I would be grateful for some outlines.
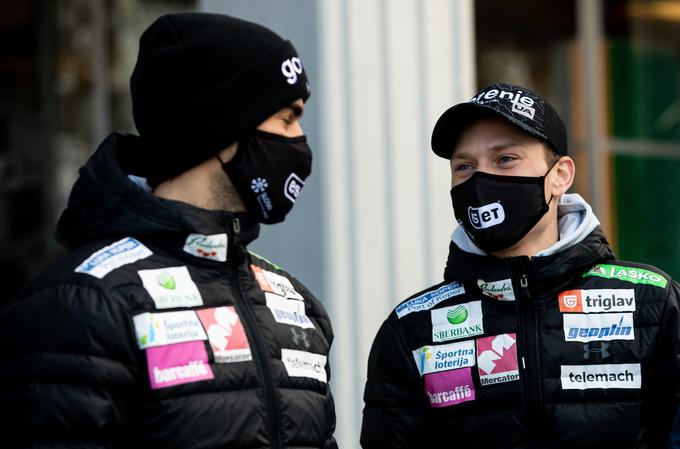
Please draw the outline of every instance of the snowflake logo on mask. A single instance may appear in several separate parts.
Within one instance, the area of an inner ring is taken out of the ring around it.
[[[250,186],[252,191],[256,193],[261,193],[265,191],[268,187],[268,183],[266,179],[262,178],[254,178],[251,182]]]

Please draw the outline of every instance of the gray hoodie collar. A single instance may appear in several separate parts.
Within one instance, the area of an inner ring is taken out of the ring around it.
[[[591,207],[579,194],[564,194],[560,199],[558,205],[558,214],[559,240],[548,248],[534,255],[534,257],[548,256],[554,254],[578,243],[583,240],[600,224]],[[460,225],[454,231],[451,238],[454,244],[464,251],[469,253],[486,256],[487,254],[475,245]]]

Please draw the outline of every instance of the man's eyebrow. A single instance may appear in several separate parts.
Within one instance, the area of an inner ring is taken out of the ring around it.
[[[504,142],[485,149],[485,151],[495,153],[500,152],[508,148],[513,147],[524,147],[523,143],[518,141],[507,141],[509,142]],[[455,149],[451,159],[470,158],[474,156],[471,153],[463,151],[461,152],[456,152]]]

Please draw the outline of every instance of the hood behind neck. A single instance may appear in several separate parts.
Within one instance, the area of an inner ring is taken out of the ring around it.
[[[563,194],[558,203],[558,216],[559,240],[549,247],[531,256],[536,257],[548,256],[557,253],[582,241],[596,229],[600,224],[591,207],[579,194]],[[484,256],[489,255],[476,246],[461,226],[458,226],[454,231],[451,238],[452,242],[462,250],[468,253]]]

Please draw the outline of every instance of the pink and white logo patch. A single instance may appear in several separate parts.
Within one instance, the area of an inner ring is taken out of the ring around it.
[[[436,408],[447,407],[469,401],[475,400],[475,392],[474,385],[472,381],[471,368],[459,369],[428,374],[424,375],[424,382],[425,392],[428,397],[431,407]]]
[[[213,379],[214,375],[208,361],[206,350],[203,341],[191,341],[171,345],[147,348],[146,352],[151,388],[158,389],[188,383]]]
[[[519,376],[516,342],[516,334],[511,333],[477,339],[477,362],[479,370],[480,383],[482,386],[518,380]]]
[[[207,332],[208,338],[215,357],[215,363],[228,363],[246,361],[252,360],[251,352],[244,328],[239,316],[233,306],[222,307],[199,310],[196,311],[203,325]]]

